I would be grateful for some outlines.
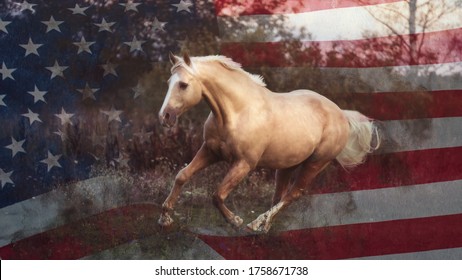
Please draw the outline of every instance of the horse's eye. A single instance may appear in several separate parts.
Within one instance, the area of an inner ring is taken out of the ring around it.
[[[188,83],[183,82],[179,82],[179,86],[181,90],[186,90],[188,86]]]

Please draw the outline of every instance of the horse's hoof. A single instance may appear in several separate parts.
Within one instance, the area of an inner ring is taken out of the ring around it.
[[[267,221],[267,216],[264,214],[262,214],[256,219],[252,222],[248,224],[247,223],[247,228],[254,232],[259,233],[268,233],[271,227],[271,223]]]
[[[161,214],[161,215],[158,221],[158,224],[163,227],[168,227],[172,225],[173,223],[173,219],[167,214]]]
[[[234,216],[234,218],[230,221],[232,225],[238,228],[243,224],[243,219],[238,216]]]

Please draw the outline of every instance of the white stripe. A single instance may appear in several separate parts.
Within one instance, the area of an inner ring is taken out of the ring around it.
[[[358,258],[356,259],[363,260],[462,260],[462,248],[454,248],[452,249],[447,249],[427,251],[420,252],[416,252],[400,254],[394,254],[377,256]]]
[[[74,221],[118,207],[126,205],[128,201],[133,204],[144,202],[137,198],[130,197],[126,190],[127,183],[123,177],[106,176],[89,179],[78,183],[63,187],[28,200],[5,207],[0,210],[0,246],[22,239],[47,230],[61,226],[68,222]],[[462,146],[462,118],[437,118],[433,119],[386,121],[380,124],[380,132],[383,136],[381,153],[387,153],[426,149],[443,148]]]
[[[439,118],[427,119],[386,121],[378,124],[379,128],[379,133],[382,137],[380,153],[389,153],[429,149],[440,148],[446,148],[462,146],[462,117],[455,117],[453,118]]]
[[[5,207],[0,210],[0,247],[15,241],[61,226],[67,223],[79,220],[111,209],[120,206],[126,205],[126,190],[124,190],[126,185],[121,177],[111,176],[105,176],[88,179],[65,187],[60,188],[27,200]]]
[[[373,15],[385,21],[399,34],[408,34],[409,7],[406,1],[369,6],[333,9],[302,13],[279,15],[255,15],[235,17],[218,17],[218,23],[221,39],[225,42],[270,42],[291,39],[310,41],[354,40],[375,37],[382,37],[392,35],[391,30],[375,19]],[[423,17],[430,15],[423,6],[419,11],[417,17],[416,33],[439,31],[458,28],[462,28],[462,8],[457,8],[451,12],[445,12],[436,22],[424,27],[419,22],[423,23]],[[435,13],[441,10],[441,5],[434,5],[439,7],[431,12]],[[397,15],[398,11],[403,15],[390,18],[390,14]],[[424,2],[429,1],[418,0],[419,7]],[[450,1],[445,1],[451,6],[456,5]],[[289,35],[280,35],[288,31]]]
[[[166,234],[163,234],[160,240],[158,235],[151,236],[140,240],[137,240],[114,247],[83,258],[87,260],[115,260],[119,259],[140,260],[157,260],[161,259],[190,260],[206,259],[207,260],[221,260],[225,259],[204,242],[198,238],[193,237],[182,232],[175,232],[170,235]],[[166,238],[168,242],[165,241]]]
[[[272,230],[277,231],[296,230],[310,228],[319,228],[333,226],[368,223],[448,215],[462,213],[462,180],[380,189],[304,196],[279,214],[275,219]],[[193,231],[204,234],[223,236],[247,235],[247,233],[228,232],[213,226],[206,218],[196,217],[197,220],[203,220],[203,223],[195,225]],[[239,213],[246,223],[256,218],[263,210],[256,204],[252,215],[248,214],[249,209],[244,209]]]
[[[279,230],[313,228],[362,223],[367,223],[437,216],[462,213],[462,180],[443,182],[402,187],[357,191],[340,193],[313,195],[309,197],[304,197],[284,213],[284,217],[279,217],[283,224]]]
[[[462,89],[462,62],[456,63],[450,63],[430,65],[406,66],[382,67],[360,68],[317,68],[293,67],[279,67],[265,68],[265,72],[262,73],[265,80],[284,81],[291,77],[301,77],[304,75],[309,75],[314,71],[320,71],[322,80],[318,80],[320,84],[329,84],[333,80],[342,79],[346,85],[351,86],[355,92],[370,92],[372,90],[376,92],[422,91],[421,90],[435,91],[438,90],[455,90]],[[288,88],[288,90],[294,90],[297,88]],[[300,87],[304,87],[301,83]]]

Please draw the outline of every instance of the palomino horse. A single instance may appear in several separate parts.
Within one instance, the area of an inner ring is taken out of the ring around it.
[[[278,212],[300,197],[313,179],[319,173],[332,161],[336,160],[344,167],[354,166],[362,163],[367,153],[372,151],[371,143],[374,126],[368,118],[355,111],[343,111],[330,100],[312,91],[300,90],[282,94],[272,92],[266,88],[262,78],[244,71],[239,64],[224,56],[190,57],[186,54],[182,58],[169,54],[172,65],[167,94],[159,114],[162,125],[166,127],[173,127],[180,115],[204,99],[212,110],[204,125],[203,144],[191,162],[177,174],[172,190],[163,204],[159,224],[163,226],[169,226],[173,221],[170,215],[177,200],[183,185],[198,171],[218,161],[224,160],[230,163],[230,169],[213,196],[213,202],[227,221],[238,228],[244,221],[232,212],[224,203],[229,194],[250,171],[258,166],[276,169],[276,188],[272,203],[272,207],[247,226],[251,230],[259,232],[268,232],[273,219]]]

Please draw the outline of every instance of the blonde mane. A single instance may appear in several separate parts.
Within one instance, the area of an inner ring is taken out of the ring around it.
[[[259,86],[266,87],[266,83],[264,81],[263,77],[259,75],[252,74],[242,69],[242,65],[225,56],[219,55],[210,55],[212,56],[192,57],[191,58],[192,65],[190,66],[185,63],[183,59],[179,59],[177,63],[171,68],[171,72],[173,73],[175,69],[179,67],[183,67],[192,74],[196,74],[195,67],[195,63],[199,63],[218,62],[225,68],[232,71],[236,71],[241,73],[248,77]]]

